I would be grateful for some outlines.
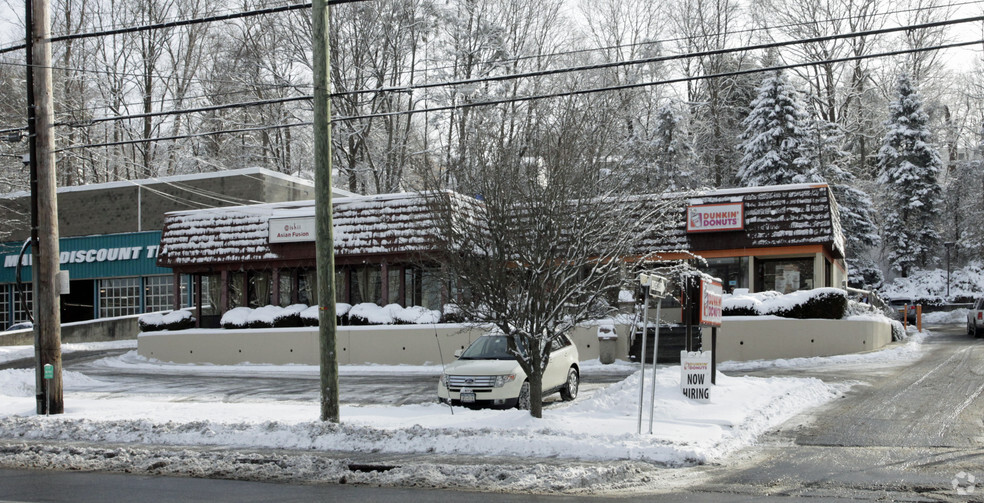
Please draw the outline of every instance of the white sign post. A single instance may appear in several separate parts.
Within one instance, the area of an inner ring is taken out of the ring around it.
[[[681,389],[684,396],[693,400],[706,403],[710,401],[711,379],[711,366],[712,352],[708,351],[702,352],[693,352],[681,351]]]

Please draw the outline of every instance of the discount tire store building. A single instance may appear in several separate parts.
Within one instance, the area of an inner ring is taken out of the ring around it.
[[[841,285],[847,277],[843,237],[836,203],[828,186],[823,184],[802,184],[709,191],[697,194],[667,196],[685,198],[686,216],[678,227],[646,241],[645,253],[656,252],[660,260],[686,259],[698,254],[707,260],[707,272],[723,279],[725,292],[744,287],[752,291],[776,290],[783,292]],[[291,202],[175,212],[166,215],[157,266],[173,269],[175,277],[191,276],[195,291],[203,293],[196,299],[197,318],[202,327],[217,326],[220,315],[235,306],[315,304],[314,201]],[[422,263],[420,256],[433,251],[434,217],[419,194],[389,194],[338,198],[334,202],[336,301],[352,304],[367,302],[438,309],[455,297],[453,289],[443,283],[439,263]]]
[[[60,188],[57,193],[61,269],[70,272],[70,293],[61,296],[61,320],[65,323],[169,309],[174,305],[188,306],[191,302],[190,276],[174,275],[173,270],[156,265],[165,212],[181,209],[207,208],[237,204],[310,199],[314,196],[313,182],[259,168],[248,168],[218,172]],[[14,323],[26,321],[32,306],[30,254],[18,259],[21,247],[30,234],[30,196],[24,192],[0,196],[0,207],[6,216],[0,224],[0,233],[7,241],[0,244],[0,255],[3,261],[0,271],[0,331]],[[15,286],[16,266],[20,259],[24,290],[21,294]],[[344,191],[336,191],[338,196],[351,195]]]

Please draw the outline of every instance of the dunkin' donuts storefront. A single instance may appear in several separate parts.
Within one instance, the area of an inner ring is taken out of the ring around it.
[[[70,274],[70,293],[61,295],[61,320],[65,323],[170,309],[175,303],[174,292],[178,291],[182,305],[188,305],[188,279],[184,276],[175,290],[175,277],[170,270],[156,265],[161,231],[150,231],[107,235],[61,238],[60,243],[60,268]],[[11,324],[29,320],[27,312],[33,308],[31,257],[30,250],[23,256],[19,256],[23,243],[17,242],[0,243],[3,266],[0,270],[0,324],[4,329]],[[21,265],[20,272],[23,289],[17,288],[16,275],[18,261]]]
[[[715,190],[702,193],[687,200],[685,224],[670,232],[656,248],[669,250],[659,256],[670,259],[684,259],[688,256],[670,250],[687,250],[706,259],[705,272],[722,279],[725,292],[744,287],[754,292],[774,290],[782,293],[822,287],[840,287],[847,278],[844,250],[844,241],[837,204],[828,186],[824,184],[797,184]]]

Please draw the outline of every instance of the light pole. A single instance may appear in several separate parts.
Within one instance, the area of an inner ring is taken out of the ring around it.
[[[951,271],[950,258],[951,250],[955,244],[955,242],[945,242],[944,245],[946,250],[947,272],[947,292],[946,296],[948,302],[950,298],[950,287]]]

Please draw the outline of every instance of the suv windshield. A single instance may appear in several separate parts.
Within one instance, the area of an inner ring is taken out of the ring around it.
[[[507,336],[501,335],[495,335],[491,336],[482,336],[467,348],[461,355],[459,359],[494,360],[511,360],[515,358],[508,350],[508,340]]]

